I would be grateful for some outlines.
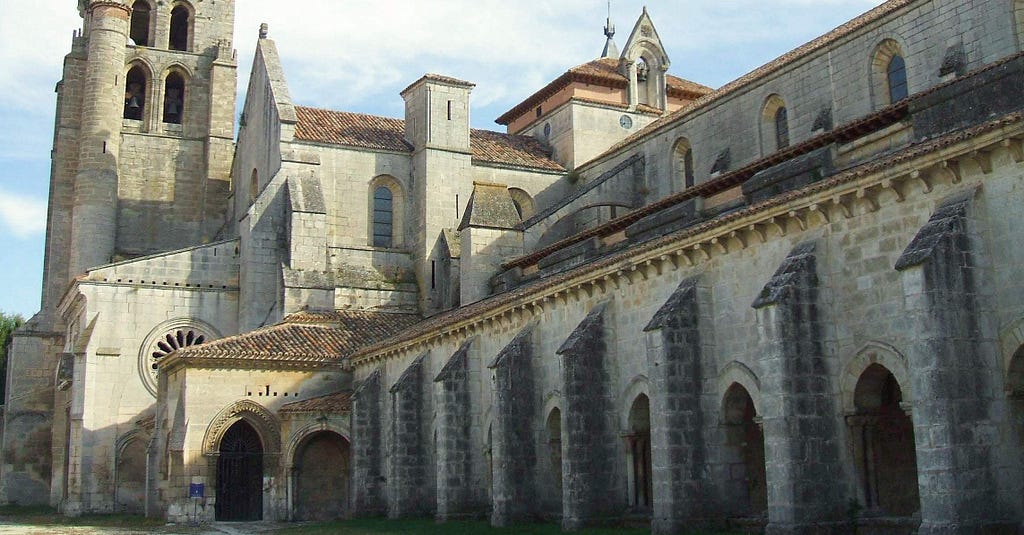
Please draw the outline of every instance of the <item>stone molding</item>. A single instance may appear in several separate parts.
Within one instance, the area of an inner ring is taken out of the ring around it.
[[[203,442],[203,455],[210,456],[219,455],[220,442],[227,431],[233,424],[243,419],[252,425],[258,432],[262,441],[264,455],[275,455],[280,453],[281,445],[280,424],[276,416],[263,406],[249,400],[240,400],[227,407],[216,416],[208,427]]]

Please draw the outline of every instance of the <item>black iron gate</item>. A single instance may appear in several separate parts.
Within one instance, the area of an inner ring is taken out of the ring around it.
[[[219,521],[249,521],[262,520],[262,508],[263,450],[258,433],[245,421],[241,420],[233,425],[227,432],[221,442],[220,455],[218,460],[217,481],[216,518]]]

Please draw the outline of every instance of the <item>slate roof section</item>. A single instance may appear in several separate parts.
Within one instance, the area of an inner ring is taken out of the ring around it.
[[[355,113],[296,106],[298,120],[295,132],[295,140],[375,150],[409,153],[414,149],[405,139],[405,120]],[[564,167],[551,159],[551,152],[535,139],[529,136],[518,136],[483,130],[472,129],[470,133],[471,148],[474,161],[488,163],[554,171],[565,171]]]
[[[349,390],[328,395],[308,399],[283,405],[278,412],[283,413],[305,413],[309,412],[318,413],[330,413],[335,414],[348,412],[351,410],[353,393]]]
[[[312,363],[340,361],[364,347],[384,340],[420,321],[417,315],[385,313],[380,312],[347,310],[327,313],[302,312],[288,316],[281,323],[201,345],[188,347],[173,354],[177,359],[231,360],[287,362],[292,363]]]
[[[601,58],[572,68],[507,112],[496,120],[497,124],[507,125],[519,117],[533,109],[547,99],[573,83],[583,83],[618,89],[628,88],[628,78],[619,72],[619,60],[614,58]],[[697,99],[713,91],[712,88],[668,74],[666,78],[667,94],[672,97]]]

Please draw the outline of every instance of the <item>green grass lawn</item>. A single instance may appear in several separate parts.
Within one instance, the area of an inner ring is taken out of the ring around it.
[[[560,526],[553,524],[526,524],[508,528],[493,528],[483,521],[449,522],[443,524],[428,520],[391,521],[373,519],[335,522],[286,528],[275,533],[286,535],[386,535],[398,534],[419,535],[558,535],[562,533]],[[645,529],[607,528],[605,529],[588,529],[575,532],[581,535],[648,535],[650,531]]]
[[[563,535],[560,526],[556,524],[525,524],[507,528],[493,528],[485,521],[450,522],[441,524],[430,520],[416,520],[394,521],[374,519],[333,522],[298,526],[284,529],[274,533],[284,535]],[[650,529],[610,528],[593,528],[574,532],[580,535],[649,535]],[[698,531],[690,535],[699,535]]]
[[[77,526],[100,527],[113,527],[137,530],[153,530],[165,526],[165,521],[158,519],[148,519],[142,516],[128,515],[83,515],[79,517],[67,517],[48,507],[29,507],[6,505],[0,507],[0,520],[22,524],[44,526]]]

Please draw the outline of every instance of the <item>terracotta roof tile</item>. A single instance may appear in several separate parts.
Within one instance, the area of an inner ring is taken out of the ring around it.
[[[370,149],[403,152],[411,152],[413,147],[405,141],[405,124],[404,120],[362,114],[304,107],[296,107],[298,118],[295,136],[298,140]],[[483,162],[560,171],[564,171],[563,167],[553,160],[549,151],[533,138],[526,136],[517,136],[482,130],[472,129],[471,134],[471,147],[474,159]]]
[[[388,151],[409,152],[413,148],[405,141],[404,120],[361,114],[296,106],[298,121],[296,125],[295,138],[299,140],[325,143]]]
[[[415,315],[386,313],[367,311],[338,311],[330,313],[312,313],[304,312],[288,316],[281,323],[249,332],[181,350],[172,355],[180,359],[212,359],[309,363],[339,361],[365,346],[381,341],[418,322],[420,318]]]
[[[482,130],[472,129],[471,134],[471,148],[474,159],[483,162],[504,164],[557,171],[565,171],[564,167],[552,160],[550,151],[534,138],[530,136],[520,136]]]
[[[342,413],[351,411],[352,401],[352,391],[345,391],[336,393],[287,404],[283,405],[278,412],[283,413],[296,413],[311,412]]]
[[[438,74],[429,73],[414,82],[400,92],[403,97],[414,87],[425,81],[431,81],[462,88],[471,89],[475,87],[473,83],[452,77]]]

